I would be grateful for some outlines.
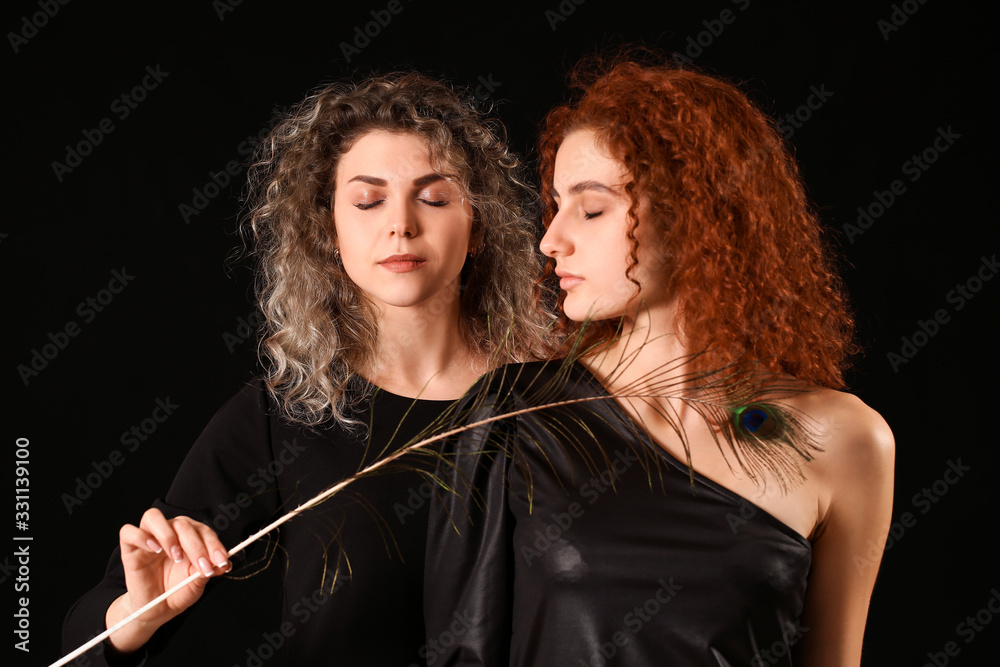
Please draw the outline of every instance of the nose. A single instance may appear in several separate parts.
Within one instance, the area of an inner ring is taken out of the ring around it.
[[[389,231],[390,235],[411,238],[417,235],[418,231],[418,226],[415,212],[408,202],[404,201],[400,198],[395,206],[390,209]]]
[[[571,253],[571,245],[566,235],[560,212],[557,212],[550,223],[539,244],[540,251],[545,255],[553,258]]]

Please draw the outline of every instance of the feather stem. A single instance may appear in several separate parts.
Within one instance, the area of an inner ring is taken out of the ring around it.
[[[704,420],[719,424],[723,430],[722,437],[728,441],[740,464],[753,476],[753,470],[748,469],[732,441],[732,420],[717,420],[719,411],[731,412],[733,391],[741,398],[751,394],[750,383],[733,380],[734,374],[696,372],[673,375],[690,357],[686,356],[673,360],[617,389],[614,393],[591,395],[533,405],[459,426],[406,445],[331,486],[259,530],[229,550],[228,554],[231,558],[267,534],[305,511],[328,499],[355,481],[380,471],[407,454],[422,450],[432,444],[467,431],[499,421],[539,411],[611,399],[634,399],[654,402],[666,399],[677,399],[695,408]],[[61,667],[87,651],[203,575],[195,573],[75,650],[48,666]],[[660,411],[681,438],[691,468],[690,452],[684,432],[676,417],[672,419],[669,414],[677,415],[677,409],[668,403]],[[627,366],[634,358],[635,351],[623,355],[613,377],[620,376],[621,365]],[[705,381],[698,388],[703,396],[684,391],[697,380]],[[570,365],[564,359],[557,377],[564,379]],[[808,460],[808,455],[792,442],[788,442],[793,449]],[[789,464],[779,460],[780,474],[786,472]],[[776,393],[795,390],[789,385],[783,385]],[[541,387],[542,393],[551,390],[547,383]],[[760,467],[760,462],[755,460],[754,467]],[[722,445],[713,431],[717,444]]]

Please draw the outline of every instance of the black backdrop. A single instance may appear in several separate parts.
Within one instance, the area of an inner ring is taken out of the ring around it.
[[[995,539],[997,438],[990,404],[997,366],[993,339],[997,298],[995,217],[982,198],[996,172],[986,114],[989,18],[976,9],[943,2],[869,2],[863,10],[832,4],[743,0],[665,4],[653,11],[631,2],[550,0],[528,6],[449,6],[416,0],[331,3],[201,2],[175,6],[35,0],[5,8],[7,192],[0,232],[0,261],[8,306],[5,310],[6,397],[2,422],[11,485],[18,442],[30,444],[30,515],[28,527],[4,549],[0,581],[12,592],[19,576],[14,550],[30,543],[30,653],[15,651],[17,665],[44,665],[57,658],[61,620],[71,602],[98,579],[122,523],[136,521],[155,496],[163,495],[186,450],[216,409],[256,372],[255,343],[245,340],[252,315],[252,275],[244,264],[226,262],[239,241],[235,234],[248,140],[269,124],[273,109],[292,105],[316,85],[366,69],[415,68],[468,85],[495,104],[517,150],[530,155],[539,118],[565,94],[564,74],[578,57],[608,43],[642,41],[738,81],[771,113],[782,117],[814,199],[839,242],[866,352],[850,377],[852,390],[885,416],[898,438],[893,535],[871,603],[865,665],[993,664],[1000,640],[999,602]],[[202,609],[163,664],[243,665],[277,622],[275,605],[252,604],[254,584],[221,583],[230,593]],[[157,401],[174,406],[159,423]],[[144,440],[121,440],[135,426]],[[4,609],[9,624],[19,604]]]

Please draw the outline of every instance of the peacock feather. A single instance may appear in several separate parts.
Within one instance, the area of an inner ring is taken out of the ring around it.
[[[465,396],[447,407],[435,421],[408,442],[392,443],[374,456],[375,461],[303,502],[229,550],[231,558],[286,523],[338,494],[350,494],[350,486],[361,478],[403,470],[415,471],[433,483],[437,494],[461,494],[473,502],[482,502],[463,473],[463,457],[473,456],[484,462],[508,456],[529,480],[542,472],[529,466],[522,450],[508,439],[494,436],[504,431],[493,426],[530,415],[535,432],[526,440],[548,464],[548,474],[556,471],[555,456],[576,455],[592,473],[607,468],[612,460],[579,417],[581,410],[644,437],[643,424],[629,419],[621,409],[608,410],[608,406],[631,400],[648,406],[683,443],[692,485],[695,468],[681,412],[691,411],[704,421],[723,454],[761,486],[775,479],[785,490],[803,478],[802,467],[819,449],[811,420],[788,404],[786,400],[809,389],[802,383],[756,369],[756,364],[740,360],[711,371],[688,371],[701,352],[670,360],[653,370],[627,382],[620,382],[639,352],[635,349],[620,358],[605,380],[615,389],[608,392],[594,376],[580,371],[582,361],[600,353],[598,348],[582,346],[583,330],[563,359],[503,366],[484,375]],[[202,575],[195,574],[49,667],[65,665]],[[326,557],[336,552],[335,564],[323,583],[333,588],[339,576],[350,569],[350,561],[340,551],[341,525],[330,525],[322,531],[329,544]],[[635,451],[652,486],[665,470],[649,448]],[[372,505],[361,497],[355,499],[365,505],[390,548],[393,540],[387,522]],[[559,443],[554,451],[541,447],[542,433],[546,441]],[[462,438],[469,447],[445,446]],[[265,564],[270,561],[274,551],[269,548]]]

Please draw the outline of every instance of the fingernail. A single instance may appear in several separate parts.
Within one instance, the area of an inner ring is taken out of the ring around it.
[[[200,567],[204,576],[208,577],[213,574],[213,569],[211,565],[207,559],[201,556],[198,560],[199,567]]]
[[[183,559],[183,553],[179,546],[175,546],[171,547],[171,555],[174,561],[180,563]]]
[[[153,551],[158,554],[162,552],[162,548],[157,542],[152,539],[147,539],[146,545]]]
[[[213,558],[217,567],[223,567],[227,565],[228,561],[226,554],[219,550],[213,551]]]

